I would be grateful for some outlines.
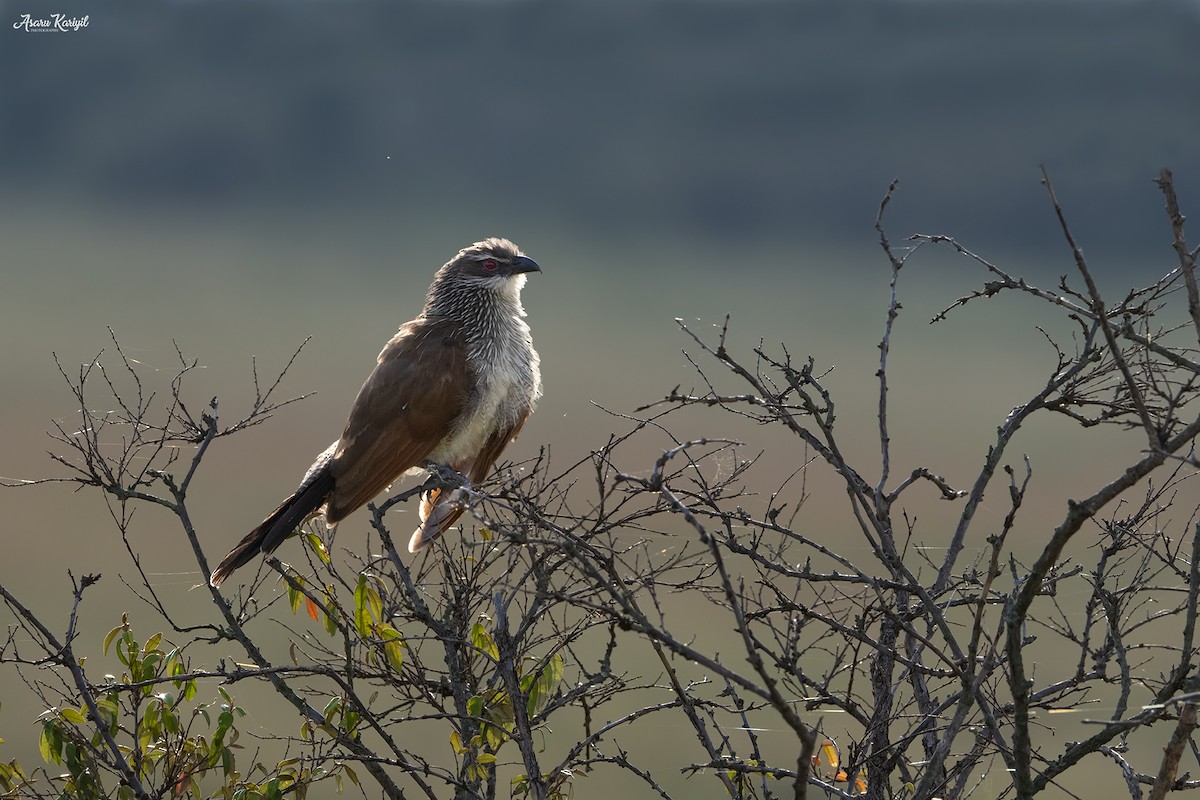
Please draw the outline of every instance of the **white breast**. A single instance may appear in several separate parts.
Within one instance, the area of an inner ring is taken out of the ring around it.
[[[541,394],[539,359],[531,344],[528,326],[518,316],[507,334],[491,339],[486,346],[473,348],[468,358],[476,377],[476,389],[462,417],[462,423],[445,438],[430,455],[429,460],[443,464],[460,464],[473,458],[497,432],[511,428],[532,410]]]

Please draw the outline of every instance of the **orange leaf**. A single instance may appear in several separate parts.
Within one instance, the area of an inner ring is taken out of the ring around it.
[[[319,620],[319,607],[312,599],[306,598],[306,610],[311,619],[315,621]]]

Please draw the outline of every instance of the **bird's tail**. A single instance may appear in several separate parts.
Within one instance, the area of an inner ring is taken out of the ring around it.
[[[421,498],[420,513],[421,525],[413,534],[409,542],[408,549],[410,553],[414,553],[426,547],[450,528],[465,510],[465,496],[461,489],[456,488],[452,490],[433,489],[424,493]]]
[[[263,522],[247,534],[224,558],[212,573],[209,584],[217,588],[237,569],[247,564],[260,553],[267,554],[272,552],[299,527],[322,507],[334,487],[334,480],[327,467],[323,467],[312,474],[299,489],[282,502]]]

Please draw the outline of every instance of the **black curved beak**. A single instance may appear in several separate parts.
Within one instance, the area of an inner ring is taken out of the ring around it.
[[[510,273],[516,274],[542,271],[538,263],[525,255],[521,255],[514,258],[511,263]]]

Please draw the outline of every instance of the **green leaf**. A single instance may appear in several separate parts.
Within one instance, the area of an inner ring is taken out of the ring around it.
[[[356,787],[360,785],[359,780],[354,770],[347,764],[343,763],[342,768],[347,776]]]
[[[327,724],[331,723],[333,716],[341,710],[341,697],[332,697],[323,710],[323,714],[325,721]]]
[[[64,748],[64,757],[69,773],[73,776],[78,776],[82,771],[82,766],[79,757],[78,750],[72,742],[67,741]]]
[[[175,713],[166,708],[161,711],[163,723],[168,733],[174,735],[179,733],[180,729],[179,720]]]
[[[148,654],[158,649],[158,647],[161,642],[163,636],[161,632],[151,636],[144,645],[142,649],[143,653]]]
[[[115,651],[118,659],[123,665],[132,667],[130,654],[128,653],[131,637],[126,630],[124,635],[116,639]],[[135,676],[134,680],[138,679]]]
[[[43,724],[39,745],[39,750],[44,762],[62,765],[62,750],[63,746],[61,729],[56,721],[49,720]]]
[[[234,717],[231,711],[226,710],[221,713],[218,719],[218,727],[216,731],[213,735],[213,739],[214,745],[223,741],[224,737],[233,725],[234,721]]]
[[[108,723],[111,734],[115,734],[117,729],[119,713],[119,705],[116,693],[112,692],[108,694],[97,703],[97,707],[103,719]]]
[[[297,614],[304,599],[304,595],[297,586],[294,586],[292,582],[288,582],[288,591],[289,603],[293,614]],[[293,578],[297,585],[301,584],[299,578]]]
[[[141,671],[147,678],[151,677],[155,677],[158,665],[162,662],[162,654],[158,652],[150,652],[143,660],[141,664]],[[146,688],[153,692],[154,686],[147,686]]]
[[[537,675],[536,679],[528,690],[527,714],[532,715],[541,709],[553,694],[563,677],[563,662],[561,656],[555,653]]]
[[[360,574],[354,594],[355,601],[354,620],[355,626],[360,636],[366,638],[370,635],[371,621],[367,596],[367,578],[365,574]]]
[[[161,703],[152,703],[146,706],[141,722],[142,730],[153,735],[157,735],[161,717]]]
[[[336,635],[337,631],[337,625],[336,610],[331,599],[325,609],[325,613],[324,626],[327,632],[331,635]]]
[[[492,637],[484,627],[481,622],[476,622],[471,629],[471,639],[472,645],[495,661],[499,660],[498,650]]]

